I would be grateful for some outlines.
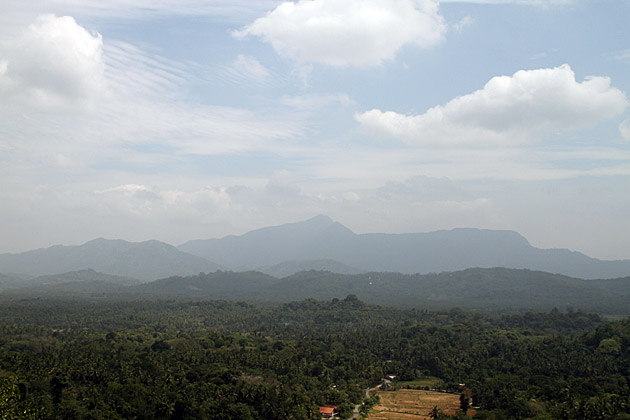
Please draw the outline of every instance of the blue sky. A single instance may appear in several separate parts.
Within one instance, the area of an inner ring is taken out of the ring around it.
[[[16,252],[57,244],[79,244],[99,236],[137,241],[156,238],[176,245],[190,239],[218,237],[326,214],[357,232],[418,232],[465,227],[517,230],[537,247],[573,249],[604,259],[630,258],[630,101],[630,3],[626,1],[552,0],[543,1],[317,0],[286,2],[267,0],[111,0],[51,0],[40,2],[4,0],[0,26],[0,183],[0,252]]]

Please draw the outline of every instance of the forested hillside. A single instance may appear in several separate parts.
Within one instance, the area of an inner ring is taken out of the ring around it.
[[[404,381],[437,376],[445,390],[459,393],[462,382],[472,393],[471,403],[480,407],[475,418],[563,418],[567,419],[628,418],[630,361],[630,321],[606,322],[598,316],[581,312],[516,313],[498,317],[456,310],[438,312],[394,309],[368,305],[352,296],[330,301],[309,300],[268,307],[222,301],[192,302],[165,302],[89,303],[36,300],[7,303],[0,306],[0,367],[4,387],[28,419],[319,419],[318,405],[336,404],[344,416],[350,416],[353,406],[366,402],[363,389],[380,384],[387,373]]]
[[[255,302],[282,303],[310,298],[328,300],[352,294],[369,303],[386,305],[400,308],[439,309],[455,307],[488,311],[523,310],[549,311],[555,307],[562,309],[581,309],[600,313],[630,315],[630,277],[610,280],[584,280],[537,271],[496,268],[492,269],[470,269],[458,272],[408,275],[397,273],[370,273],[346,275],[320,271],[302,272],[280,279],[257,272],[218,272],[185,277],[173,277],[121,290],[118,296],[130,299],[153,298],[216,299],[245,300]]]
[[[311,271],[301,272],[281,279],[255,271],[241,272],[220,271],[183,277],[176,276],[141,284],[131,279],[105,275],[88,270],[53,276],[45,276],[18,283],[0,293],[0,301],[37,297],[88,300],[111,300],[193,299],[198,300],[221,299],[273,304],[309,299],[331,300],[353,294],[365,302],[401,308],[440,309],[455,307],[488,311],[502,311],[523,310],[548,311],[554,308],[576,310],[583,310],[612,315],[630,315],[630,277],[604,280],[584,280],[542,272],[501,268],[485,269],[478,268],[455,272],[409,275],[397,273],[369,273],[346,275],[323,271]]]

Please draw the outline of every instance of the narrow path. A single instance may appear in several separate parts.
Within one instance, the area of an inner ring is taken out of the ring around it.
[[[365,392],[365,399],[370,398],[370,392],[374,391],[381,388],[382,384],[379,384],[378,386],[371,388],[366,389]],[[353,419],[358,419],[360,415],[359,410],[362,404],[358,404],[354,406],[353,415]]]

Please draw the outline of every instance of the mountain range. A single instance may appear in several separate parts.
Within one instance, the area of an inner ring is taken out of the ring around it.
[[[240,236],[229,236],[218,239],[193,240],[176,247],[156,240],[136,243],[119,240],[96,239],[79,246],[56,246],[14,254],[0,254],[0,288],[22,282],[23,278],[92,269],[105,274],[138,279],[144,282],[175,276],[184,276],[221,270],[244,271],[256,270],[276,277],[285,277],[300,271],[322,270],[345,274],[356,274],[368,272],[397,272],[405,274],[452,272],[474,267],[488,268],[495,267],[536,270],[584,279],[618,278],[630,275],[630,260],[605,261],[564,249],[541,249],[533,247],[522,235],[512,231],[463,228],[423,233],[389,234],[379,233],[358,234],[326,216],[317,216],[309,220],[254,230]]]
[[[338,262],[352,269],[375,272],[425,273],[462,270],[473,267],[500,267],[537,270],[562,274],[583,279],[612,278],[630,275],[630,260],[604,261],[564,249],[541,249],[531,246],[524,237],[513,231],[462,228],[424,233],[392,234],[375,233],[357,234],[326,216],[318,216],[306,221],[255,230],[240,236],[230,236],[219,239],[193,240],[178,246],[179,250],[208,259],[234,270],[247,270],[289,262],[320,261],[325,260]]]

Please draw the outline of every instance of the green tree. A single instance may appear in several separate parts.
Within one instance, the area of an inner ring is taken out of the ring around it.
[[[26,390],[24,386],[20,384],[15,376],[11,376],[4,378],[0,378],[0,419],[7,420],[38,420],[44,417],[42,410],[38,410],[31,407],[26,401]]]
[[[461,411],[465,414],[467,413],[469,407],[470,399],[466,392],[462,392],[460,395],[460,407]]]

